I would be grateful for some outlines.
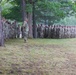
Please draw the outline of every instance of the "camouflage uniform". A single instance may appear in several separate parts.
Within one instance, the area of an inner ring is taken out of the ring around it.
[[[75,39],[76,37],[76,25],[75,27]]]
[[[44,38],[48,38],[49,29],[48,26],[45,26],[44,33]]]
[[[40,38],[40,35],[41,27],[42,26],[38,25],[37,30],[37,37]]]
[[[60,29],[58,25],[56,28],[56,38],[59,38]]]
[[[48,37],[51,38],[51,26],[49,26],[49,30]]]
[[[40,36],[42,39],[44,35],[43,31],[44,33],[44,28],[42,24],[41,25],[40,30],[41,28],[40,32]]]
[[[18,39],[20,36],[20,26],[18,25],[17,29],[16,27],[16,33]]]
[[[29,29],[28,23],[25,21],[24,20],[23,28],[24,40],[26,42],[28,37]]]

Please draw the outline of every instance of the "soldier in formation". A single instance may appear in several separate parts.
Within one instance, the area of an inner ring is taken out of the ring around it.
[[[53,25],[47,26],[43,25],[45,26],[38,25],[37,30],[38,35],[37,33],[39,39],[40,37],[41,39],[41,33],[43,33],[42,36],[43,34],[43,38],[51,38],[56,39],[69,38],[76,38],[76,26],[71,26],[57,25]],[[44,30],[41,30],[42,29]]]
[[[20,27],[18,26],[16,21],[15,20],[12,24],[10,20],[10,22],[4,18],[2,18],[2,29],[4,37],[4,40],[10,39],[19,38],[20,32],[19,34],[20,30]]]

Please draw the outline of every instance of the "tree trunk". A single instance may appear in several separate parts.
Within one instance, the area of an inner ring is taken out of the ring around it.
[[[35,3],[33,1],[33,37],[36,38],[37,38],[37,29],[35,16]]]
[[[26,6],[26,2],[25,1],[27,0],[21,0],[21,8],[22,12],[21,10],[22,14],[22,20],[24,21],[26,17],[26,13],[25,10]]]
[[[2,28],[1,17],[1,11],[0,14],[0,46],[4,46],[4,41]]]
[[[29,38],[33,38],[33,32],[32,29],[33,31],[32,26],[32,13],[28,13],[28,19],[29,31]]]

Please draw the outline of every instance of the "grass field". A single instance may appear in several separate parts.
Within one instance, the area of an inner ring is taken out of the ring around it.
[[[5,43],[5,47],[0,47],[0,75],[76,75],[76,39],[29,39],[27,43],[23,43],[25,42],[21,39],[12,39],[14,40],[9,40],[9,41]]]

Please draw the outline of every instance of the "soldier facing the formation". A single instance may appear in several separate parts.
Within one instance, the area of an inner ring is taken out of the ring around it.
[[[26,18],[23,24],[23,29],[24,41],[27,42],[28,35],[29,31],[29,27],[27,21],[28,23],[28,19]]]

